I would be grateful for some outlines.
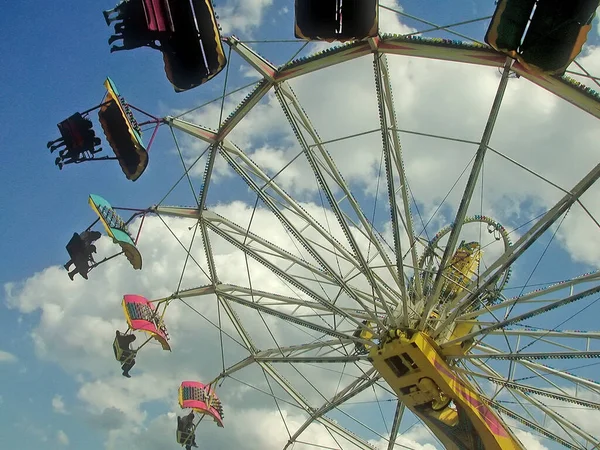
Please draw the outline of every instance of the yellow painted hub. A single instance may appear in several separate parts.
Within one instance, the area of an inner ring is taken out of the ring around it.
[[[525,449],[506,426],[487,405],[483,399],[465,379],[459,378],[452,368],[448,365],[434,341],[423,332],[391,330],[387,339],[378,346],[371,347],[369,354],[374,366],[394,391],[400,400],[430,428],[447,449],[456,450],[500,450]]]

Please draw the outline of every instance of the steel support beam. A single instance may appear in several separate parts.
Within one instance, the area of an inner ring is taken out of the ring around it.
[[[495,125],[506,89],[513,60],[508,57],[505,62],[501,79],[483,134],[480,145],[477,151],[470,175],[465,188],[446,246],[445,250],[439,265],[439,270],[435,279],[431,296],[427,301],[419,324],[417,328],[423,330],[439,298],[443,283],[443,271],[449,264],[453,256],[474,190],[479,179],[479,175],[484,162],[487,150]]]

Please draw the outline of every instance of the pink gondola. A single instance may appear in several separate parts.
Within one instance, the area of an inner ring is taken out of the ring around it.
[[[143,0],[144,11],[149,31],[164,32],[174,32],[174,26],[168,1],[164,0]]]
[[[190,408],[202,414],[212,417],[219,427],[223,427],[223,412],[222,405],[220,400],[210,385],[206,385],[199,382],[189,381],[183,381],[179,389],[179,403],[181,408]]]
[[[165,326],[157,327],[157,319],[154,305],[145,298],[139,295],[124,295],[122,304],[126,319],[129,326],[132,330],[143,331],[149,334],[159,342],[164,350],[171,350],[170,346],[168,342],[168,338]]]

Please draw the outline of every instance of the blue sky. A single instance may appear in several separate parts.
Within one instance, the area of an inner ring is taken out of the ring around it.
[[[103,81],[109,75],[128,102],[160,117],[178,110],[186,110],[219,96],[223,88],[224,72],[207,85],[176,95],[164,75],[162,59],[159,53],[146,49],[110,54],[106,41],[111,34],[102,17],[102,10],[115,6],[109,2],[80,3],[58,0],[40,7],[40,1],[25,0],[6,4],[0,20],[2,35],[0,46],[4,69],[0,74],[1,97],[5,106],[0,110],[2,163],[0,173],[2,179],[0,226],[5,232],[0,248],[4,257],[0,263],[0,284],[20,283],[52,266],[60,266],[67,260],[65,246],[73,232],[87,227],[95,218],[87,205],[88,193],[99,193],[117,206],[148,207],[162,197],[183,172],[168,127],[162,127],[150,152],[150,163],[144,175],[135,183],[126,180],[117,165],[112,163],[93,163],[66,167],[60,172],[54,165],[54,157],[46,150],[46,142],[58,137],[57,123],[72,114],[98,104],[104,92]],[[38,449],[85,448],[91,450],[108,449],[109,431],[115,427],[115,415],[99,413],[82,400],[79,389],[84,381],[93,382],[93,374],[60,363],[60,352],[40,358],[39,345],[32,340],[32,332],[43,324],[41,308],[8,308],[4,297],[0,305],[0,323],[5,337],[0,342],[0,424],[0,440],[5,448]],[[265,9],[257,20],[240,9],[240,0],[221,0],[215,5],[227,29],[244,39],[293,39],[293,1],[254,2]],[[494,6],[492,1],[459,2],[460,8],[449,7],[449,2],[406,0],[401,3],[407,13],[438,23],[450,23],[492,14]],[[285,62],[301,45],[296,43],[258,44],[253,46],[275,64]],[[552,250],[554,257],[567,267],[567,272],[582,273],[594,266],[588,260],[577,262],[577,256],[558,246]],[[235,199],[254,201],[245,190],[228,188],[226,182],[211,195],[212,204],[228,203]],[[248,84],[239,56],[233,56],[229,84],[230,88]],[[146,403],[147,423],[167,409],[163,400]],[[564,279],[564,272],[549,264],[539,282]],[[486,25],[480,23],[461,28],[464,33],[482,39]],[[177,190],[168,203],[191,204],[189,193]],[[589,44],[598,44],[598,34],[592,31]],[[65,273],[56,284],[69,284]],[[111,285],[99,286],[112,293]],[[76,299],[83,304],[89,300],[84,297]],[[222,10],[232,12],[228,18]]]

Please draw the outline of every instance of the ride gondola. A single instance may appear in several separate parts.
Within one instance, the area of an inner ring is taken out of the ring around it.
[[[128,326],[127,332],[123,333],[117,330],[115,336],[113,343],[113,349],[116,360],[121,363],[121,367],[123,371],[123,376],[130,378],[129,372],[136,363],[135,358],[140,349],[153,339],[159,342],[163,350],[168,351],[172,351],[169,342],[169,335],[163,320],[166,307],[166,305],[161,312],[149,301],[145,298],[139,295],[124,295],[122,303],[123,310]],[[142,332],[148,335],[145,341],[136,349],[132,349],[131,345],[136,339],[135,332]]]
[[[90,206],[98,216],[107,233],[112,239],[115,244],[118,244],[134,269],[139,270],[142,268],[142,257],[133,240],[129,232],[126,224],[107,201],[99,195],[90,194],[89,201]]]
[[[141,137],[141,130],[128,105],[118,91],[112,80],[108,77],[104,83],[107,92],[99,111],[99,119],[105,135],[127,179],[134,181],[138,179],[147,167],[148,161],[148,154]]]
[[[517,60],[529,70],[562,76],[569,65],[581,51],[591,27],[595,12],[600,4],[600,0],[500,0],[485,37],[485,42],[497,50]]]
[[[134,241],[129,233],[127,225],[119,215],[105,199],[92,193],[89,197],[89,204],[99,217],[82,234],[74,233],[66,246],[70,259],[64,266],[67,272],[73,264],[76,268],[68,274],[72,281],[78,272],[87,281],[89,272],[96,267],[121,254],[125,254],[134,269],[138,270],[142,269],[142,257]],[[99,262],[95,261],[93,255],[97,250],[93,242],[101,238],[102,234],[98,231],[90,230],[97,222],[101,222],[112,241],[121,247],[121,252],[105,258]]]
[[[343,42],[353,40],[359,40],[369,37],[374,37],[378,35],[378,0],[295,0],[295,36],[300,39],[311,40],[321,40],[331,42],[336,40]]]
[[[183,417],[178,416],[176,437],[177,443],[189,450],[193,447],[197,447],[195,440],[195,431],[199,423],[204,417],[211,418],[216,422],[219,427],[224,427],[223,423],[224,415],[221,401],[211,386],[195,381],[183,381],[178,391],[179,404],[182,409],[193,409],[190,413]],[[195,416],[194,412],[200,416],[200,420],[194,423]]]
[[[119,3],[114,9],[103,11],[105,21],[109,26],[114,22],[115,34],[108,40],[111,45],[111,52],[126,50],[147,46],[154,49],[161,49],[156,41],[162,36],[174,32],[174,25],[171,18],[168,2],[161,0],[127,0]],[[121,41],[122,46],[114,45],[116,41]]]
[[[100,104],[81,113],[77,112],[61,122],[57,125],[61,136],[56,140],[48,142],[47,147],[52,153],[58,149],[59,155],[54,162],[62,171],[63,165],[76,164],[93,161],[117,160],[128,180],[135,181],[140,177],[148,165],[148,151],[141,138],[141,129],[132,112],[132,108],[148,116],[151,120],[143,124],[154,124],[155,128],[148,147],[151,145],[161,120],[127,103],[119,93],[113,81],[108,77],[104,84],[106,91],[105,96]],[[98,118],[107,140],[115,156],[96,156],[102,151],[100,138],[96,136],[89,114],[98,109]]]
[[[128,0],[122,2],[112,10],[104,11],[104,16],[108,25],[114,24],[115,34],[110,37],[111,52],[144,47],[148,47],[162,51],[166,75],[176,92],[186,91],[207,82],[219,73],[225,67],[226,59],[222,45],[219,27],[216,21],[216,17],[210,0]],[[123,42],[121,46],[111,45],[120,40]]]

